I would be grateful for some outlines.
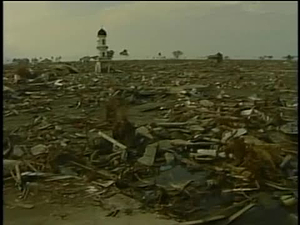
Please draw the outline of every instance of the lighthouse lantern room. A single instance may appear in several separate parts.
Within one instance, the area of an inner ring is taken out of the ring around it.
[[[103,59],[107,59],[108,58],[107,55],[108,48],[106,40],[107,35],[106,31],[102,28],[98,31],[97,49],[98,49],[99,56],[99,60]]]
[[[108,48],[106,40],[107,34],[107,32],[102,28],[98,31],[97,35],[98,39],[97,41],[98,59],[95,66],[95,72],[97,73],[101,73],[105,71],[105,72],[110,73],[110,69],[111,65],[110,64],[110,60],[108,56]]]

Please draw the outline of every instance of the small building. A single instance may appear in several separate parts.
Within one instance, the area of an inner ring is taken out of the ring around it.
[[[52,63],[52,60],[51,60],[47,58],[46,58],[41,61],[39,62],[42,63]]]
[[[154,58],[156,59],[160,59],[158,60],[165,59],[167,58],[161,54],[163,53],[159,52],[157,57]]]
[[[90,61],[90,57],[88,56],[87,56],[80,58],[80,60],[79,61],[83,63],[91,62]]]
[[[96,62],[97,61],[98,61],[99,56],[97,55],[95,56],[90,57],[90,61]]]
[[[208,56],[207,59],[210,60],[215,60],[219,63],[223,61],[223,54],[219,52],[217,54]]]

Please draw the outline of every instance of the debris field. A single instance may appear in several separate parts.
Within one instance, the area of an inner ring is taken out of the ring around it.
[[[201,224],[246,224],[259,213],[270,216],[264,218],[265,224],[274,224],[276,212],[280,211],[286,224],[295,224],[298,219],[297,205],[298,199],[298,167],[297,62],[278,60],[226,60],[220,63],[207,60],[130,60],[111,62],[111,73],[97,74],[93,72],[94,64],[77,62],[41,63],[34,65],[4,65],[3,88],[3,109],[4,127],[3,134],[4,194],[15,191],[19,203],[8,203],[25,208],[35,208],[38,196],[45,195],[47,204],[83,204],[92,204],[107,210],[108,217],[117,217],[123,214],[133,215],[138,211],[157,213],[184,225]],[[256,221],[248,224],[260,224]]]

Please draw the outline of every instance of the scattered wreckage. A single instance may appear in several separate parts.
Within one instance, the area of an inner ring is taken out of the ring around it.
[[[20,189],[20,197],[25,201],[30,198],[34,184],[50,188],[55,186],[55,194],[83,196],[88,196],[101,207],[110,211],[109,216],[116,216],[121,212],[126,213],[138,210],[156,211],[176,220],[181,224],[201,224],[222,220],[229,224],[245,214],[265,210],[260,207],[273,200],[288,208],[296,207],[298,199],[298,160],[297,99],[295,86],[287,81],[295,72],[295,65],[264,61],[264,65],[253,63],[245,64],[231,60],[217,67],[213,67],[205,61],[193,62],[185,61],[161,62],[114,62],[115,72],[108,74],[99,74],[88,72],[93,70],[93,63],[38,64],[31,68],[16,69],[10,67],[4,68],[4,135],[3,139],[4,175],[4,186],[14,183]],[[290,212],[289,216],[296,218],[297,214]],[[284,90],[279,82],[288,86]]]

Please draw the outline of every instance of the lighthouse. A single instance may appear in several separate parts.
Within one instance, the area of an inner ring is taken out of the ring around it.
[[[98,57],[98,61],[95,66],[95,71],[96,73],[100,73],[104,71],[108,71],[106,72],[110,73],[110,58],[108,54],[108,48],[106,39],[107,37],[107,32],[102,28],[98,31],[97,36],[98,38],[97,43]]]
[[[106,59],[108,58],[107,55],[108,48],[106,39],[107,35],[107,33],[102,27],[98,32],[97,36],[98,36],[97,44],[97,48],[99,55],[99,60]]]

